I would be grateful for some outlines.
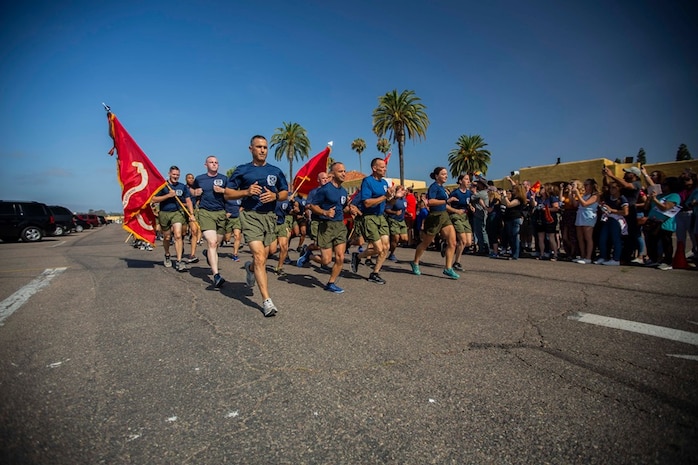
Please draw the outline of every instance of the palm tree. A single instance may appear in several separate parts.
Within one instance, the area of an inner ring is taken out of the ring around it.
[[[377,142],[377,150],[385,156],[385,155],[390,149],[391,145],[389,140],[385,138],[379,138]]]
[[[393,141],[398,143],[400,174],[400,181],[404,186],[404,147],[405,139],[419,139],[426,138],[426,132],[430,122],[425,111],[426,106],[421,103],[421,99],[415,95],[413,90],[404,90],[399,96],[396,89],[380,97],[378,106],[373,112],[373,131],[380,138],[387,134]]]
[[[283,127],[277,128],[275,133],[271,136],[271,148],[275,148],[275,158],[278,162],[285,156],[289,162],[289,175],[288,182],[293,183],[293,160],[301,160],[309,156],[310,144],[306,131],[299,123],[283,122]]]
[[[461,135],[456,142],[457,148],[452,149],[449,153],[448,160],[452,177],[456,177],[462,173],[471,173],[479,171],[485,174],[487,171],[491,155],[484,147],[488,146],[480,135]]]
[[[351,146],[352,150],[356,151],[359,156],[360,168],[360,172],[363,172],[362,167],[361,160],[361,156],[362,152],[366,149],[366,144],[365,140],[361,138],[357,138],[352,142]]]

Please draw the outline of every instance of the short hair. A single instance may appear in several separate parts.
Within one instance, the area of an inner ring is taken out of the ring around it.
[[[372,159],[371,164],[372,169],[378,161],[384,161],[384,159],[379,157],[375,157],[377,158]]]
[[[338,161],[334,161],[329,167],[329,171],[333,171],[333,170],[336,165],[343,165],[343,163]]]
[[[180,171],[179,167],[175,166],[177,165],[172,165],[169,169],[169,171],[171,171],[175,170]]]
[[[250,142],[251,147],[253,144],[254,139],[258,139],[256,138],[262,139],[266,141],[267,140],[265,136],[261,135],[255,135],[251,137]]]

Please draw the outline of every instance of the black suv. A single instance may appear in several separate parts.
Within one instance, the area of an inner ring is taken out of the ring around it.
[[[13,201],[0,201],[0,238],[5,242],[14,242],[20,239],[26,242],[31,242],[40,241],[44,235],[53,233],[55,229],[55,219],[48,207],[44,203],[35,202]]]
[[[56,226],[53,234],[56,236],[66,235],[76,229],[76,225],[74,219],[74,214],[66,207],[54,205],[50,205],[49,208],[54,217]]]

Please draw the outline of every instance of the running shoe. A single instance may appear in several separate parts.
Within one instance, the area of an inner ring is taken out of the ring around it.
[[[239,256],[236,254],[232,254],[231,259],[235,262],[239,262]]]
[[[335,293],[339,294],[344,293],[344,289],[343,289],[339,287],[334,283],[328,283],[324,288],[324,290]]]
[[[366,258],[364,262],[364,265],[371,268],[375,266],[375,264],[372,260],[371,258]]]
[[[605,259],[601,258],[599,258],[593,263],[599,265],[604,265],[606,261]]]
[[[457,271],[463,271],[463,267],[462,266],[460,263],[456,262],[457,263],[454,263],[452,268]]]
[[[359,246],[358,248],[358,252],[361,253],[364,251],[364,247],[363,246]]]
[[[351,269],[353,273],[357,273],[358,271],[358,267],[360,263],[359,253],[354,252],[356,253],[352,253],[351,264]]]
[[[672,270],[673,269],[672,265],[666,264],[667,263],[662,263],[657,266],[657,269],[664,271]]]
[[[252,262],[251,261],[247,261],[244,265],[244,266],[246,273],[246,282],[247,286],[251,288],[254,287],[256,282],[254,273],[251,269]],[[270,298],[268,300],[271,302]]]
[[[190,256],[185,259],[188,264],[196,263],[199,261],[198,257],[194,256]]]
[[[307,261],[308,259],[308,257],[304,254],[303,254],[297,259],[296,264],[296,266],[299,267],[303,267]]]
[[[612,260],[612,259],[610,260],[606,260],[601,264],[608,266],[619,266],[620,264],[620,262],[616,260]]]
[[[263,313],[265,317],[271,317],[275,316],[278,310],[277,309],[270,298],[269,298],[263,301]]]
[[[172,267],[172,263],[171,258],[169,255],[165,255],[164,258],[164,263],[163,261],[164,266],[168,268]]]
[[[284,268],[276,268],[275,270],[275,274],[279,277],[283,277],[287,276],[287,273],[282,269]]]
[[[208,256],[208,249],[203,249],[202,253],[204,256],[208,265],[210,266],[210,262]]]
[[[378,284],[384,284],[387,282],[381,278],[378,273],[372,272],[374,273],[370,273],[368,280],[370,282],[372,282]]]
[[[418,264],[414,262],[410,262],[411,269],[413,274],[416,275],[421,275],[421,273],[420,268]]]
[[[448,277],[452,279],[458,279],[460,276],[451,268],[445,268],[442,273]]]
[[[440,245],[440,253],[441,257],[445,257],[447,245],[446,243],[442,241]]]
[[[394,254],[390,254],[390,257],[389,255],[388,260],[395,262],[399,261],[398,260],[397,258]]]
[[[225,281],[224,278],[221,277],[219,273],[218,273],[214,275],[213,284],[214,284],[214,288],[218,288],[217,289],[221,287]]]
[[[187,270],[187,268],[186,264],[183,260],[181,261],[177,261],[176,264],[176,270],[179,272],[183,272]]]

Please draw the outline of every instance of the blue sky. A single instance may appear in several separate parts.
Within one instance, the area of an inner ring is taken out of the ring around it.
[[[592,158],[635,156],[642,146],[650,162],[672,161],[681,142],[698,157],[698,67],[691,44],[698,43],[694,25],[695,9],[689,1],[487,1],[280,1],[172,2],[26,1],[2,6],[0,12],[0,198],[36,200],[64,205],[77,212],[92,209],[120,211],[120,194],[102,102],[106,102],[163,175],[172,163],[195,175],[204,172],[203,159],[212,153],[220,158],[222,170],[249,161],[249,137],[260,132],[268,137],[284,122],[297,122],[307,129],[314,155],[333,139],[333,157],[358,170],[358,156],[350,148],[351,140],[362,136],[369,146],[362,156],[364,172],[376,152],[371,117],[379,96],[391,90],[412,90],[422,99],[431,122],[425,140],[405,143],[405,177],[426,180],[433,167],[447,164],[447,155],[461,134],[481,134],[493,156],[487,177],[499,178],[521,167]],[[398,178],[397,145],[387,175]],[[287,161],[273,162],[288,172]]]

